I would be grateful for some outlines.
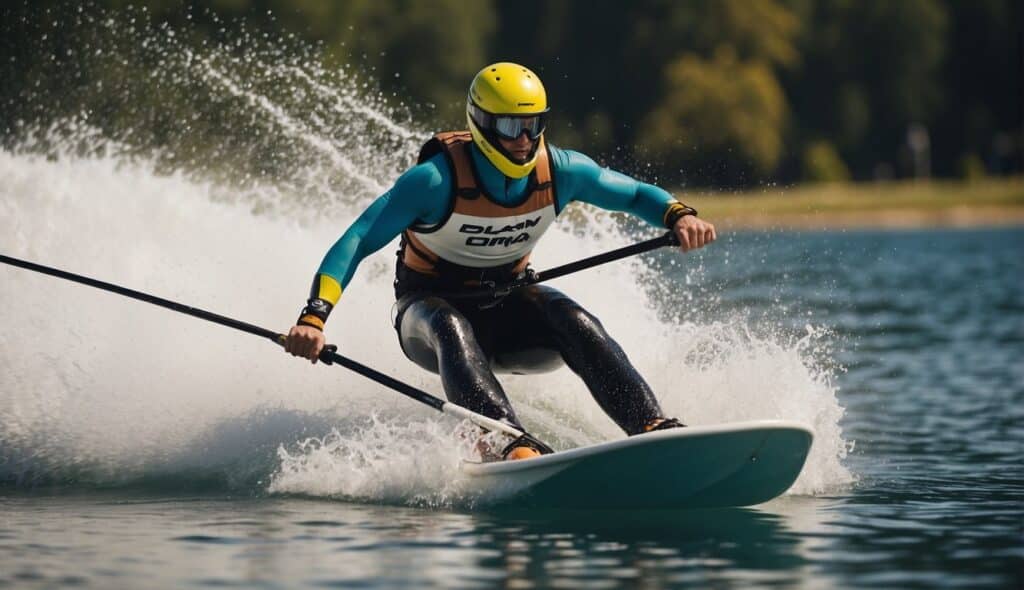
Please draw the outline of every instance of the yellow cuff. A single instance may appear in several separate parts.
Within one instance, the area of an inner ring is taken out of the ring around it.
[[[340,298],[343,290],[339,282],[332,277],[324,274],[316,274],[309,298],[318,298],[330,303],[333,307]]]

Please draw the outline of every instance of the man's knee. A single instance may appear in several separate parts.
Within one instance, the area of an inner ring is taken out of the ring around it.
[[[471,328],[465,317],[444,300],[432,297],[414,301],[402,310],[398,319],[400,343],[405,354],[418,365],[432,372],[438,372],[439,356],[444,350],[453,351],[465,347],[467,335],[471,334]]]
[[[548,317],[553,328],[559,333],[564,335],[597,337],[603,339],[608,337],[599,319],[574,301],[566,297],[549,302]]]
[[[430,311],[426,321],[430,331],[435,337],[446,340],[451,339],[465,340],[472,332],[472,327],[468,319],[461,313],[449,304],[443,303],[433,307]]]
[[[434,297],[429,297],[412,302],[400,312],[398,323],[400,330],[403,334],[425,336],[429,334],[464,328],[465,319],[448,303],[442,299]]]
[[[403,320],[402,330],[403,338],[421,340],[437,355],[446,354],[469,355],[476,353],[478,347],[471,322],[459,310],[441,298],[431,297],[418,302],[409,308],[409,314]]]

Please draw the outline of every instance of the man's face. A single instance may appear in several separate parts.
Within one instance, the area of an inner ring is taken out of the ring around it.
[[[526,162],[534,146],[535,140],[531,140],[526,132],[522,132],[516,140],[509,140],[499,137],[499,141],[504,149],[520,164]]]

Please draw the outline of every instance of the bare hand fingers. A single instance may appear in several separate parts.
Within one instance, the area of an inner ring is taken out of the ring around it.
[[[703,246],[702,237],[696,225],[691,225],[687,228],[687,232],[689,237],[690,249],[698,249]]]
[[[305,352],[304,356],[308,359],[315,364],[319,350],[319,346],[315,337],[307,337]]]
[[[695,217],[688,216],[680,219],[677,223],[674,229],[679,245],[681,251],[685,252],[703,247],[717,239],[717,235],[713,225]]]
[[[306,349],[308,345],[304,338],[299,335],[297,335],[294,340],[295,340],[292,350],[292,355],[305,358],[307,355]]]
[[[295,356],[299,356],[301,349],[301,332],[298,326],[292,326],[285,340],[284,347],[285,351]]]
[[[684,252],[690,249],[690,242],[687,230],[686,228],[681,228],[677,227],[676,231],[676,235],[679,242],[680,249]]]
[[[291,351],[291,355],[306,358],[308,355],[307,351],[308,343],[301,335],[297,335],[293,340],[294,340]]]
[[[307,359],[315,363],[324,345],[324,338],[323,333],[318,330],[303,326],[293,326],[285,340],[284,347],[285,351],[295,356]]]

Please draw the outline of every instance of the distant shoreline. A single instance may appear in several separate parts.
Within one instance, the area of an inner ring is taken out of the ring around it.
[[[963,207],[948,210],[934,211],[907,209],[897,209],[856,212],[811,212],[804,214],[765,215],[757,212],[741,217],[731,215],[719,217],[704,216],[722,229],[753,230],[776,229],[823,230],[854,229],[979,228],[1024,227],[1024,208],[976,208]]]
[[[1011,177],[1002,179],[962,182],[944,181],[814,185],[770,189],[740,193],[682,192],[682,199],[697,208],[702,216],[724,230],[798,229],[803,230],[947,228],[1009,227],[1024,226],[1024,177]]]

